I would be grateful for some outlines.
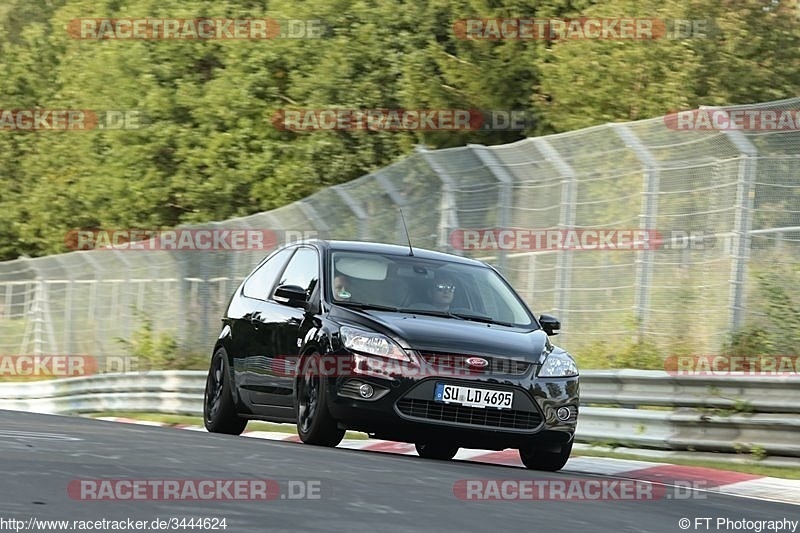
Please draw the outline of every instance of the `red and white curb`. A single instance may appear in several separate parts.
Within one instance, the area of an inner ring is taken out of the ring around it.
[[[663,484],[686,486],[687,482],[703,490],[737,496],[800,505],[800,480],[768,477],[738,472],[701,467],[612,458],[572,456],[564,468],[564,472],[617,477]],[[417,456],[414,444],[371,439],[371,440],[346,439],[339,444],[338,448],[405,455]],[[468,461],[507,466],[523,467],[516,450],[493,451],[460,449],[454,460]],[[173,428],[193,431],[206,432],[206,428],[199,426],[187,426],[114,417],[102,417],[98,420]],[[293,443],[301,443],[298,435],[280,432],[248,431],[241,436]]]

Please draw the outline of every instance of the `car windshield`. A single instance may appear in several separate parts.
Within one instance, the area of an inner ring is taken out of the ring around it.
[[[337,304],[363,309],[390,310],[449,317],[456,319],[525,327],[532,327],[533,321],[532,316],[516,294],[493,269],[482,266],[419,258],[414,256],[401,256],[376,253],[343,251],[332,253],[330,269],[332,283],[327,284],[328,298]]]

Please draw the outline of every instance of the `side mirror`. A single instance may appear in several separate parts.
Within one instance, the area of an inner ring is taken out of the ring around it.
[[[542,328],[545,332],[549,336],[557,335],[560,328],[560,321],[556,317],[546,314],[542,314],[539,318],[539,322]]]
[[[275,297],[287,300],[288,305],[295,307],[301,307],[305,308],[307,304],[308,295],[302,287],[294,285],[281,285],[275,289]]]

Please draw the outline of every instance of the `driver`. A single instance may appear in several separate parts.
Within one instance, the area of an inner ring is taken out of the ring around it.
[[[432,285],[429,290],[429,294],[430,300],[435,309],[445,311],[449,311],[452,304],[457,286],[453,278],[446,274],[440,275],[437,274]]]

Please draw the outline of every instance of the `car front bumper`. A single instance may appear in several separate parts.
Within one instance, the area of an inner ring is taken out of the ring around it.
[[[381,376],[368,373],[329,378],[328,403],[330,412],[343,428],[365,432],[376,438],[407,442],[450,442],[466,448],[493,449],[517,448],[531,445],[545,449],[560,447],[573,439],[577,422],[579,403],[579,377],[538,379],[535,375],[538,367],[533,367],[527,374],[519,376],[475,375],[458,377],[429,375],[423,377]],[[459,404],[442,402],[434,400],[434,392],[437,382],[485,390],[513,392],[513,405],[509,410],[492,407],[470,407]],[[359,386],[369,384],[375,393],[369,398],[360,397]],[[564,419],[557,416],[561,407],[569,409],[569,416]]]

